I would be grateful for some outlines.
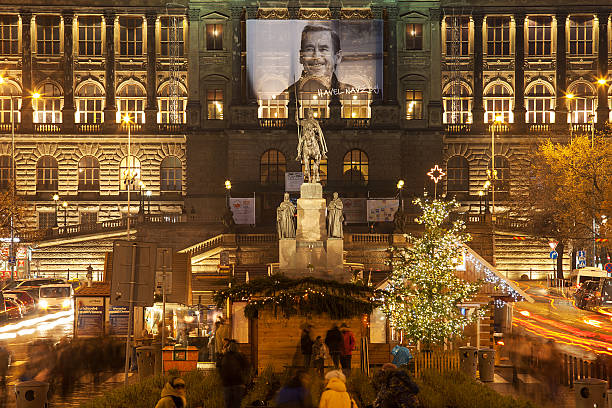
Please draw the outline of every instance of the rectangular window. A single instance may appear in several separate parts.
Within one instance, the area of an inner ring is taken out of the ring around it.
[[[207,91],[207,118],[210,120],[223,120],[223,107],[224,109],[223,100],[223,91],[220,89],[213,89]]]
[[[52,211],[39,211],[38,214],[38,225],[39,229],[43,229],[52,228],[58,225],[57,224],[56,212]]]
[[[0,96],[0,123],[11,123],[11,100],[13,105],[13,119],[15,124],[20,123],[20,106],[21,98],[12,98],[9,96]],[[16,89],[14,95],[18,95]]]
[[[406,90],[406,120],[416,120],[423,119],[423,92],[420,90]]]
[[[43,55],[60,55],[60,18],[56,16],[37,16],[36,18],[37,32],[37,53]]]
[[[185,111],[186,105],[186,99],[183,97],[177,99],[173,98],[165,97],[158,97],[159,117],[160,123],[186,123]]]
[[[258,118],[263,119],[282,119],[288,117],[288,113],[287,106],[289,97],[286,92],[278,96],[275,96],[271,99],[263,99],[258,101],[259,103]]]
[[[143,41],[142,18],[134,17],[122,17],[119,19],[120,27],[120,55],[125,56],[139,56],[143,54]]]
[[[423,50],[423,24],[417,23],[406,23],[406,29],[405,38],[406,50]]]
[[[92,224],[97,223],[98,217],[98,212],[92,211],[85,211],[80,213],[80,223],[83,224]]]
[[[76,101],[78,101],[78,108],[77,123],[102,123],[103,119],[103,110],[102,105],[104,100],[99,98],[98,99],[80,98]]]
[[[166,57],[174,56],[175,57],[182,57],[184,53],[184,45],[183,22],[182,17],[177,17],[173,16],[171,17],[164,17],[160,18],[161,26],[161,37],[160,41],[161,51],[161,56]]]
[[[4,16],[0,16],[0,55],[14,55],[19,53],[18,46],[18,33],[19,29],[18,16],[6,15]]]
[[[469,56],[469,17],[458,16],[446,17],[446,56]]]
[[[299,93],[300,101],[300,118],[308,118],[308,112],[311,111],[316,119],[329,118],[329,111],[328,107],[329,103],[329,99],[319,97],[317,92],[308,92],[304,91]]]
[[[487,17],[487,55],[506,56],[510,55],[510,17]]]
[[[102,55],[102,40],[101,17],[94,16],[90,17],[78,17],[78,35],[79,55],[86,56],[98,56]]]
[[[546,16],[538,16],[536,17],[529,17],[527,22],[528,28],[528,56],[544,56],[551,55],[552,43],[552,17]]]
[[[589,55],[593,54],[593,17],[587,16],[570,17],[569,40],[569,51],[570,55]]]
[[[223,43],[222,39],[223,35],[223,24],[206,24],[206,49],[210,51],[211,50],[223,50]]]
[[[344,98],[341,99],[342,109],[342,118],[349,119],[363,119],[370,118],[370,94],[363,92],[361,93],[352,95],[348,95]]]

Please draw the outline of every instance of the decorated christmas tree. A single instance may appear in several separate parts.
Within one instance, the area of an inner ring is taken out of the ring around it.
[[[463,221],[446,222],[451,210],[459,205],[454,201],[448,202],[437,200],[417,199],[413,202],[422,209],[423,214],[415,220],[424,226],[424,233],[420,236],[411,238],[412,246],[405,248],[393,248],[392,269],[387,290],[383,297],[383,311],[387,314],[391,326],[403,332],[404,336],[413,341],[420,341],[426,348],[454,338],[462,333],[464,328],[482,315],[482,311],[477,311],[469,316],[459,305],[469,300],[478,292],[481,282],[468,282],[456,276],[456,270],[463,258],[463,244],[471,239],[465,231]]]

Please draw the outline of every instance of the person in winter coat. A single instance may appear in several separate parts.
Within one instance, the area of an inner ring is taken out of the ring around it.
[[[334,324],[331,329],[327,331],[325,339],[325,343],[327,346],[335,368],[337,370],[340,365],[340,359],[344,345],[344,341],[343,336],[336,324]]]
[[[321,396],[319,404],[319,408],[357,408],[356,404],[347,391],[345,382],[346,378],[340,370],[334,370],[327,373],[325,377],[326,381],[326,386]]]
[[[320,377],[323,378],[324,376],[324,371],[325,361],[329,356],[329,351],[327,347],[320,336],[317,337],[312,347],[312,354],[313,362],[315,370],[319,372]]]
[[[155,408],[182,408],[186,407],[185,386],[184,380],[178,377],[174,377],[168,382],[164,386],[161,393],[161,397],[157,404],[156,404]]]
[[[280,390],[276,398],[276,408],[313,408],[312,399],[309,390],[310,380],[310,376],[306,370],[299,370]]]
[[[374,376],[374,387],[377,391],[377,395],[373,405],[374,408],[415,408],[419,406],[419,403],[417,395],[419,391],[419,387],[415,384],[406,370],[398,369],[393,363],[386,363],[378,373]]]
[[[304,368],[309,369],[311,364],[312,356],[312,350],[313,342],[311,332],[312,325],[308,324],[303,327],[300,344],[301,352],[303,356]]]
[[[355,348],[355,338],[353,333],[350,328],[346,323],[342,323],[341,328],[343,339],[343,344],[340,362],[345,376],[350,375],[351,370],[351,366],[352,352]]]
[[[249,371],[249,367],[246,359],[243,354],[239,352],[237,344],[234,340],[230,340],[226,350],[221,360],[219,370],[222,382],[224,394],[225,408],[240,408],[241,402],[245,392],[245,386]]]

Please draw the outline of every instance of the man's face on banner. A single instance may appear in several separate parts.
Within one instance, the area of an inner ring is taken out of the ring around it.
[[[304,71],[302,75],[307,76],[330,78],[334,71],[336,64],[340,62],[341,57],[341,53],[334,50],[331,31],[315,31],[305,33],[305,35],[300,52],[300,62],[303,66]]]

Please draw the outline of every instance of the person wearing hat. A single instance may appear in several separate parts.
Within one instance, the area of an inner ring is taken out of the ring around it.
[[[174,377],[167,382],[162,390],[160,399],[154,408],[184,408],[187,404],[185,394],[185,382],[182,378],[178,377]]]
[[[342,352],[340,360],[343,371],[346,375],[350,375],[351,370],[351,366],[352,352],[355,348],[355,338],[353,333],[350,328],[345,321],[341,326],[341,330],[343,339],[343,343]]]
[[[345,381],[346,383],[346,376],[339,370],[332,370],[325,375],[326,385],[325,389],[321,396],[319,404],[319,408],[357,408],[357,405],[347,391]]]
[[[302,326],[302,330],[300,343],[301,353],[303,356],[303,362],[304,368],[308,370],[311,364],[312,354],[313,341],[311,333],[312,325],[307,323]]]

